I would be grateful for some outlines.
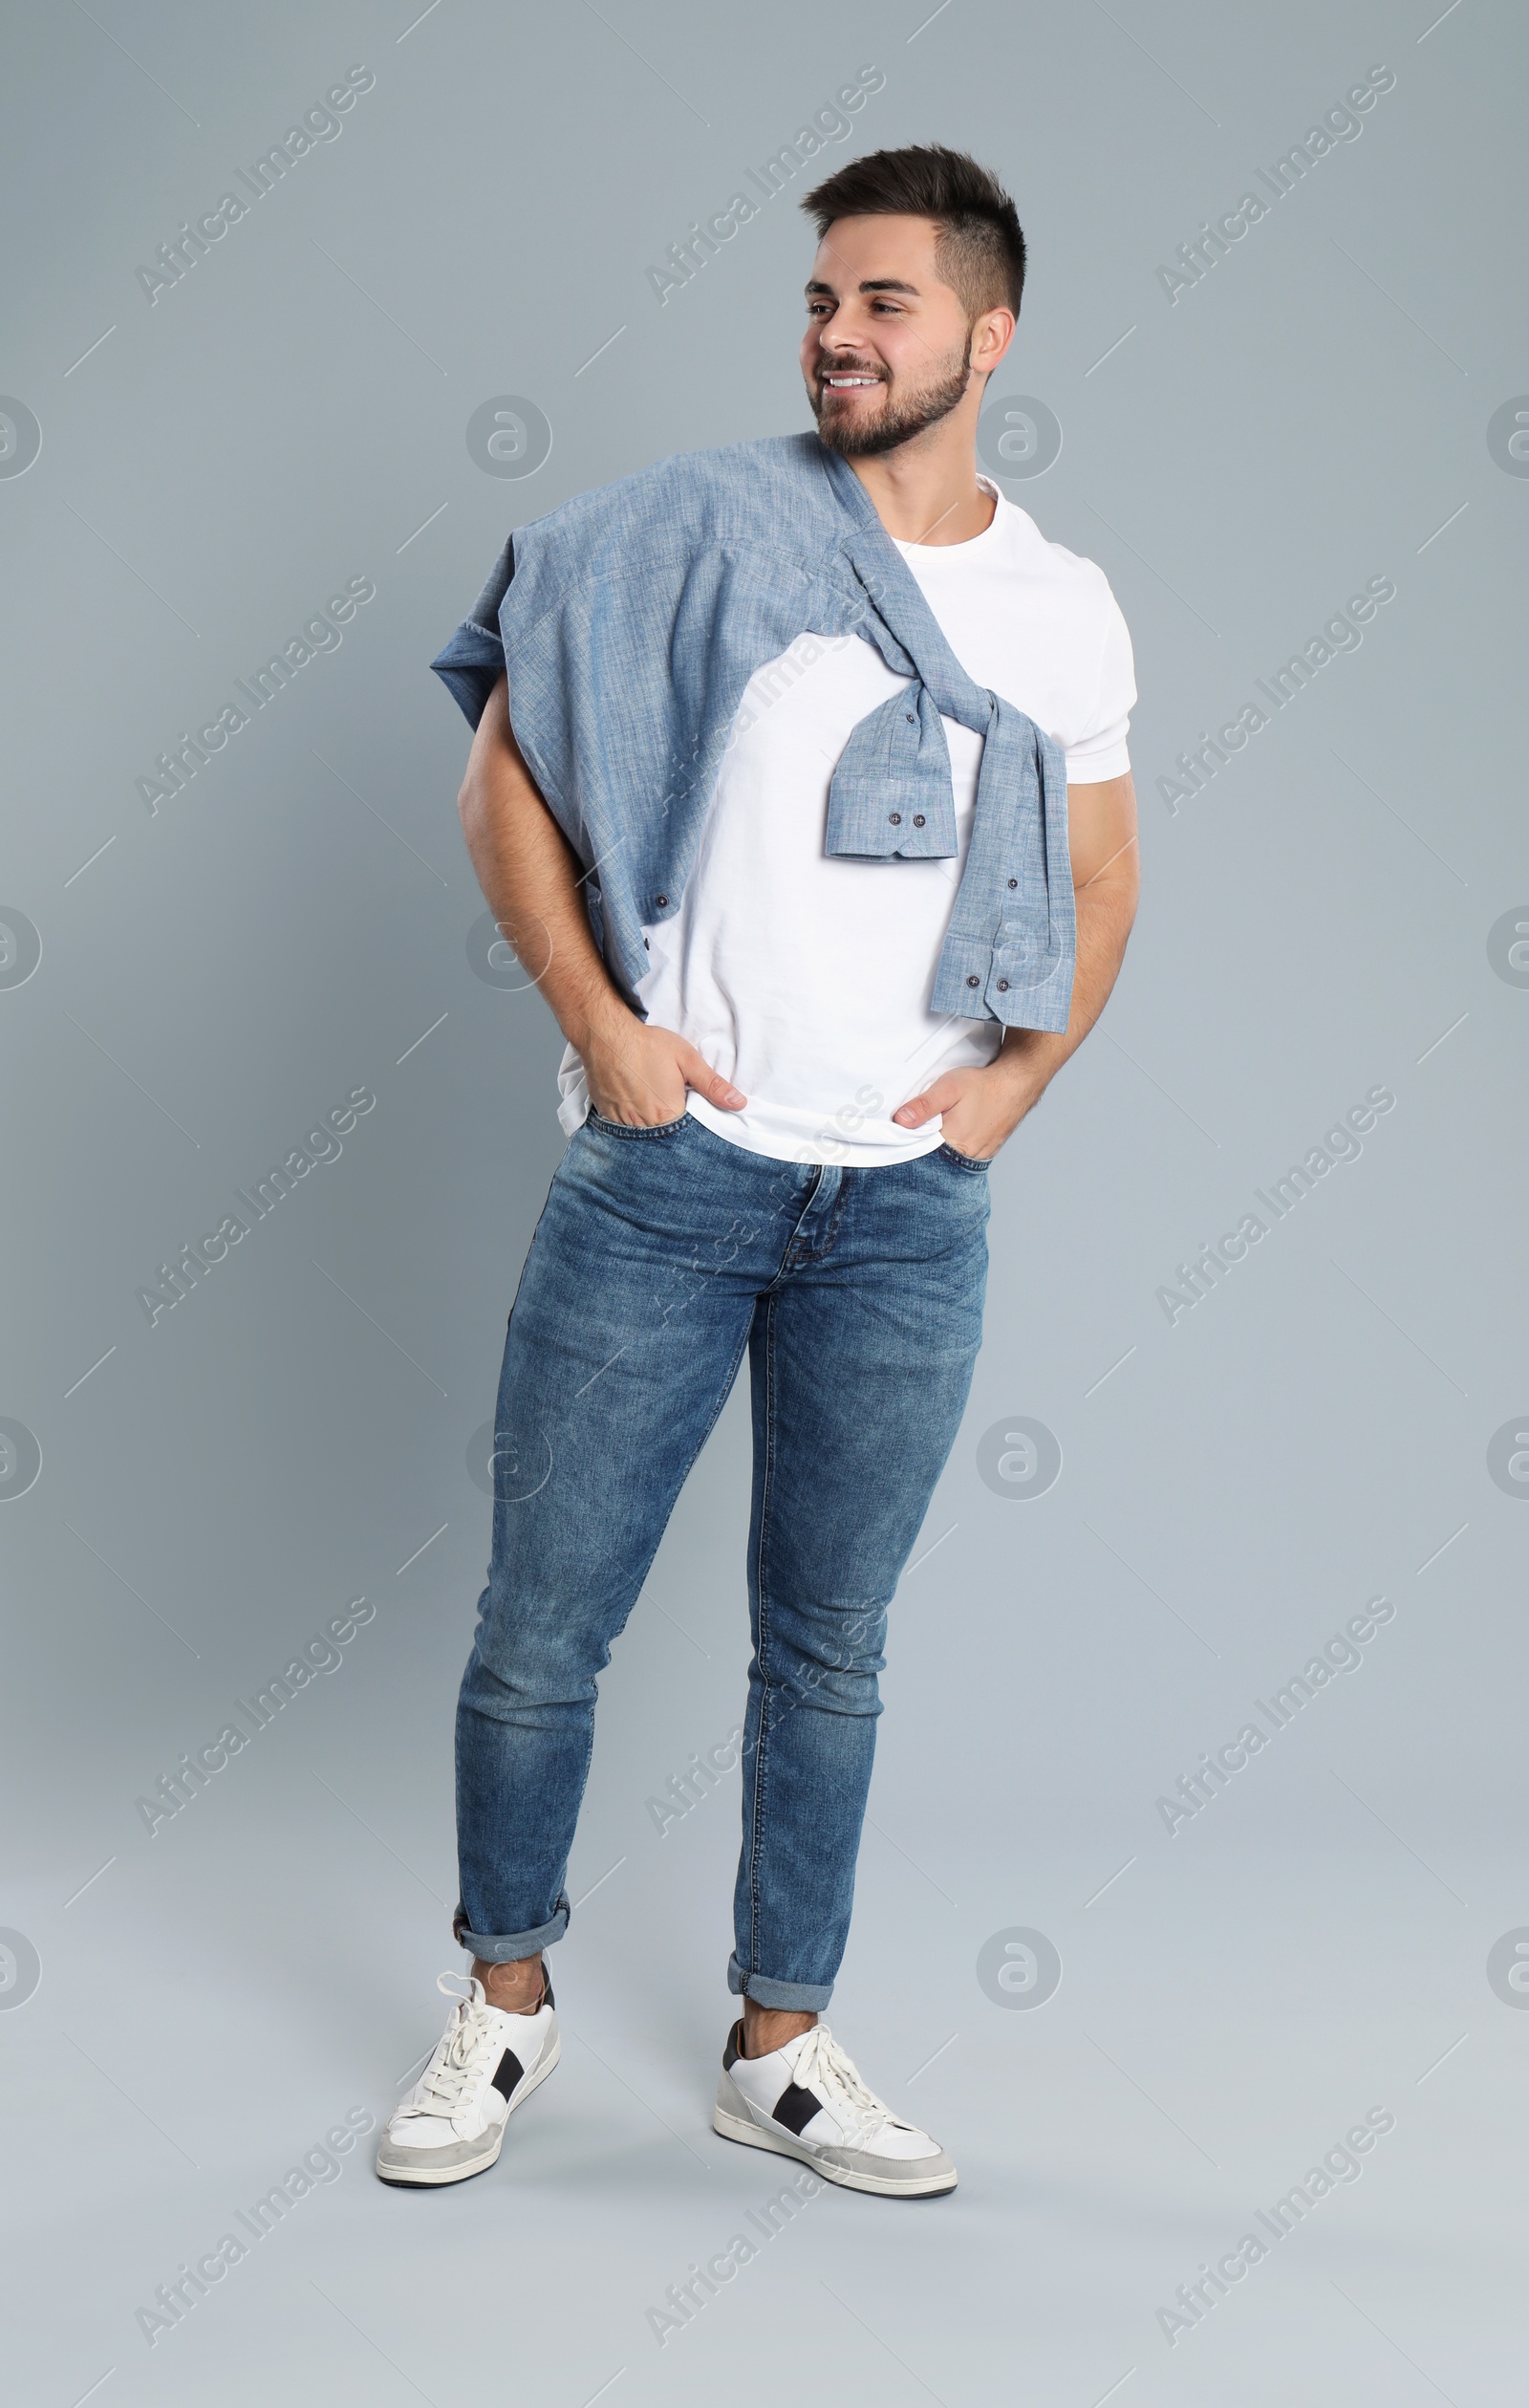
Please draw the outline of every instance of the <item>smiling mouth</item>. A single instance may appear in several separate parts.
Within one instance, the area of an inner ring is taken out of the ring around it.
[[[822,372],[820,382],[824,391],[840,392],[857,391],[871,388],[884,381],[881,378],[861,372]]]

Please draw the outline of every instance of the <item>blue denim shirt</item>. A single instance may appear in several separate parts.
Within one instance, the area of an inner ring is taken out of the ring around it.
[[[885,860],[955,857],[958,848],[944,715],[984,738],[971,840],[931,996],[936,1012],[1054,1031],[1066,1027],[1076,952],[1064,753],[1020,708],[966,676],[854,470],[809,432],[677,456],[571,500],[512,533],[472,612],[431,664],[476,727],[495,679],[507,668],[510,721],[521,751],[549,807],[584,865],[590,922],[612,978],[631,1002],[645,965],[643,932],[679,909],[733,723],[750,677],[806,632],[861,636],[894,674],[914,681],[853,727],[829,785],[826,852]]]

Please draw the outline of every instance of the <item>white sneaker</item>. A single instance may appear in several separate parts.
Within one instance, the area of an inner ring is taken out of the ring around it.
[[[797,2159],[812,2166],[829,2182],[884,2196],[925,2197],[953,2191],[958,2180],[954,2162],[925,2132],[901,2120],[870,2090],[826,2024],[821,2021],[779,2050],[755,2059],[742,2056],[743,2023],[736,2024],[727,2041],[713,2120],[715,2130],[725,2137]]]
[[[452,1972],[439,1976],[438,1989],[458,2000],[445,2030],[421,2076],[389,2119],[377,2152],[375,2170],[385,2182],[412,2185],[438,2185],[464,2180],[491,2166],[499,2156],[508,2117],[555,2068],[561,2051],[550,1984],[544,1971],[544,1995],[536,2013],[526,2015],[489,2006],[481,1980]]]

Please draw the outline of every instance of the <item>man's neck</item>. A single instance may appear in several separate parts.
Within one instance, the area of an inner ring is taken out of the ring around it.
[[[888,533],[899,541],[935,547],[972,541],[991,525],[996,510],[995,498],[978,484],[973,431],[947,422],[885,454],[851,459],[850,464],[868,492]]]

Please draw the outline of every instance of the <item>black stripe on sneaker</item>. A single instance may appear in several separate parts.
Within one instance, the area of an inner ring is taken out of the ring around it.
[[[523,2078],[524,2069],[512,2050],[506,2048],[492,2080],[492,2085],[507,2101],[515,2088]]]
[[[773,2118],[798,2136],[821,2108],[822,2102],[808,2090],[797,2085],[792,2081],[782,2093],[771,2112]]]

